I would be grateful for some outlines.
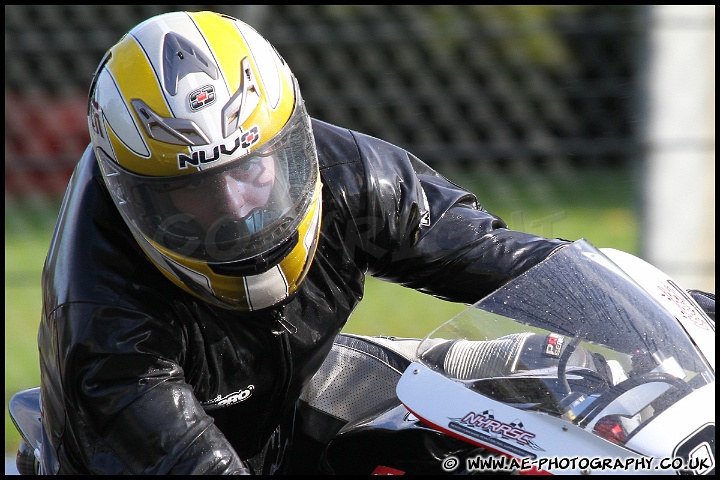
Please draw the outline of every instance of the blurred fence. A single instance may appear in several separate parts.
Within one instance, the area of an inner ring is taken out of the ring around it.
[[[88,140],[84,100],[93,72],[105,51],[135,24],[153,15],[172,10],[213,10],[235,16],[254,26],[273,43],[297,75],[310,113],[315,117],[370,134],[405,147],[442,172],[530,172],[529,180],[538,172],[573,179],[572,173],[587,168],[628,169],[639,200],[643,194],[641,177],[647,152],[639,131],[646,122],[642,78],[647,68],[647,43],[654,26],[653,6],[623,5],[469,5],[241,5],[5,5],[5,198],[56,196],[63,191],[71,171]],[[711,150],[714,173],[714,135],[705,148]],[[710,263],[705,262],[704,268],[714,270],[714,249]],[[711,24],[714,42],[714,6]],[[701,23],[690,28],[708,28]],[[714,180],[711,186],[714,205]]]
[[[642,9],[637,6],[403,6],[338,5],[298,6],[138,5],[5,5],[6,194],[26,194],[34,189],[55,192],[64,188],[66,177],[86,145],[85,95],[95,68],[104,53],[126,31],[148,16],[175,9],[211,9],[241,18],[263,33],[286,59],[298,77],[311,115],[327,121],[366,132],[406,147],[433,166],[474,167],[493,163],[511,168],[525,163],[553,168],[597,164],[628,164],[635,155],[632,124],[637,45],[643,34]]]

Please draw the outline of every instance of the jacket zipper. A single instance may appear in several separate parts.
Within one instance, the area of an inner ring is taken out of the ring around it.
[[[279,339],[279,353],[282,357],[278,363],[284,365],[284,371],[285,375],[276,390],[277,394],[274,399],[272,407],[267,410],[269,412],[276,411],[280,414],[284,413],[280,407],[285,403],[287,395],[293,376],[293,366],[289,335],[297,333],[297,328],[285,318],[283,310],[285,309],[281,306],[279,310],[273,310],[272,316],[276,323],[276,328],[270,331]],[[277,456],[277,452],[270,451],[266,451],[265,455]],[[267,433],[270,438],[274,434],[276,427]],[[285,418],[280,418],[279,426],[284,423]]]

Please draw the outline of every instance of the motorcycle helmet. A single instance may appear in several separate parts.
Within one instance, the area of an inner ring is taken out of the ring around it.
[[[291,297],[305,277],[315,253],[320,228],[321,190],[316,149],[310,122],[294,74],[273,47],[250,26],[230,16],[209,12],[175,12],[158,15],[138,24],[109,49],[97,69],[89,92],[88,121],[91,141],[104,181],[125,223],[151,261],[176,285],[205,301],[234,310],[253,311],[279,304]]]

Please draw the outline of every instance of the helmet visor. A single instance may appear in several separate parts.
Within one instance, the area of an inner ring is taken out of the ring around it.
[[[271,140],[252,152],[220,166],[184,175],[169,177],[152,177],[133,174],[119,166],[100,150],[97,154],[109,189],[121,213],[135,235],[140,234],[158,248],[178,256],[210,263],[236,262],[262,255],[281,244],[293,235],[310,207],[318,179],[318,162],[310,120],[299,97],[294,112],[282,130]]]

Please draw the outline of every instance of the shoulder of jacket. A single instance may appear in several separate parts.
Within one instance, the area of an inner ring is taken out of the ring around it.
[[[395,164],[408,162],[409,153],[402,148],[379,138],[347,128],[327,123],[313,118],[312,124],[321,172],[338,169],[332,167],[338,167],[355,175],[358,169],[363,170],[365,175],[375,170],[380,166],[381,170]]]
[[[356,137],[350,129],[313,119],[312,121],[313,133],[318,154],[319,165],[321,170],[329,169],[333,167],[354,164],[360,164],[362,160],[359,148],[357,144]]]

